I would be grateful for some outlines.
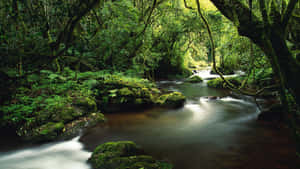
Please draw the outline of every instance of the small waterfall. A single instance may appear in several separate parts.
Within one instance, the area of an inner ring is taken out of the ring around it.
[[[207,80],[214,79],[220,77],[218,74],[211,74],[211,68],[206,68],[208,69],[205,69],[197,71],[194,72],[194,75],[200,76],[202,79]],[[235,74],[231,75],[224,75],[224,77],[233,77],[240,76],[246,74],[242,71],[235,71]]]
[[[84,150],[83,144],[79,142],[79,136],[71,140],[62,142],[48,144],[39,146],[40,147],[29,148],[22,150],[0,154],[0,168],[7,169],[90,169],[90,166],[86,162],[89,157],[90,157],[91,153]]]

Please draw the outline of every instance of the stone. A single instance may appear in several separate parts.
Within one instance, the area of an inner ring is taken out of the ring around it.
[[[117,142],[109,142],[99,145],[94,151],[88,161],[92,165],[93,169],[142,169],[140,168],[147,169],[172,169],[172,165],[167,163],[156,160],[152,157],[143,153],[145,152],[132,141],[119,141]]]
[[[171,92],[173,93],[164,94],[158,97],[158,98],[156,102],[156,103],[164,107],[173,108],[178,108],[184,105],[184,103],[186,99],[186,98],[182,93],[178,92]]]
[[[196,75],[192,76],[187,79],[186,78],[186,82],[193,83],[198,83],[203,81],[203,79],[199,76]]]

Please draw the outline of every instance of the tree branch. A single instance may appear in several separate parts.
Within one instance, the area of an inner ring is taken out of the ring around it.
[[[184,4],[185,8],[189,9],[193,9],[191,10],[195,9],[189,6],[188,5],[186,1],[187,0],[184,0]]]
[[[245,4],[238,0],[211,0],[213,3],[222,13],[225,16],[234,23],[234,24],[238,29],[240,35],[249,37],[253,40],[260,40],[261,38],[263,28],[263,22],[252,12],[250,10]],[[252,19],[250,23],[249,18],[253,18]]]
[[[282,17],[282,25],[284,30],[285,30],[288,24],[289,20],[291,17],[296,5],[298,2],[298,0],[290,0],[289,5],[288,3],[287,10],[285,12]]]

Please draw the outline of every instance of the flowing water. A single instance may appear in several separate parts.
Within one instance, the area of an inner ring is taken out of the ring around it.
[[[232,97],[228,91],[208,88],[205,83],[190,84],[179,81],[162,81],[158,83],[159,87],[181,92],[187,96],[187,101],[183,108],[174,110],[156,109],[145,110],[144,112],[135,112],[107,114],[108,122],[105,126],[98,126],[89,130],[81,137],[79,142],[79,137],[69,141],[54,143],[26,148],[19,150],[0,153],[0,169],[88,169],[89,167],[86,162],[92,150],[99,144],[110,141],[131,140],[142,146],[148,154],[175,164],[175,169],[300,169],[300,163],[295,154],[295,149],[294,144],[286,129],[282,128],[276,128],[261,124],[255,121],[259,111],[256,105],[251,100],[251,98],[243,99]],[[196,73],[205,79],[213,78],[206,70]],[[220,98],[217,99],[206,96],[217,96]]]

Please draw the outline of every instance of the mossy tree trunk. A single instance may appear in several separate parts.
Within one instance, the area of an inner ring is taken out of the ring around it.
[[[298,0],[290,0],[289,4],[282,7],[283,12],[279,12],[279,7],[276,7],[275,1],[272,2],[270,6],[266,6],[266,2],[263,0],[259,0],[260,4],[260,11],[264,19],[261,19],[254,14],[245,4],[238,0],[211,0],[215,5],[227,18],[233,22],[238,29],[240,35],[245,36],[249,38],[258,46],[262,49],[267,56],[272,66],[274,72],[277,77],[280,81],[283,90],[288,89],[290,93],[294,96],[297,104],[300,105],[300,65],[293,56],[288,48],[286,43],[287,27],[288,23],[296,4],[297,4]]]

